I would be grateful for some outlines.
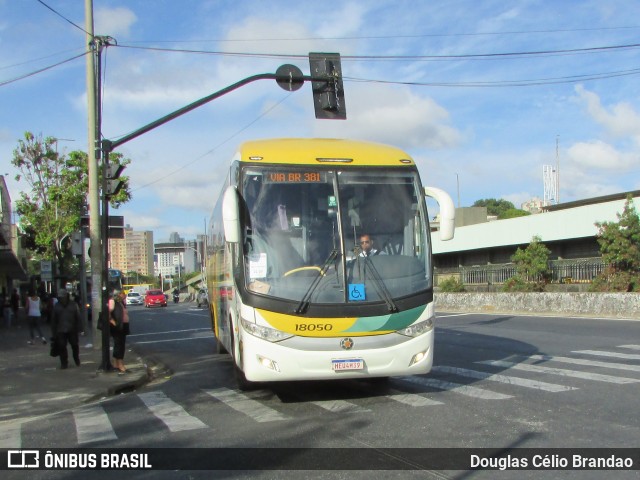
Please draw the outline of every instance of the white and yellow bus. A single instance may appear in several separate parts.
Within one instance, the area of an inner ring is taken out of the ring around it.
[[[423,187],[414,160],[401,149],[375,143],[333,139],[276,139],[244,142],[233,159],[226,181],[210,220],[207,243],[207,283],[213,330],[221,350],[231,353],[240,389],[249,388],[253,382],[353,378],[372,378],[428,373],[432,367],[434,336],[433,271],[431,261],[430,228],[425,195],[435,198],[440,206],[440,236],[444,241],[453,237],[454,207],[449,195],[439,189]],[[366,257],[360,239],[373,240],[375,253]]]

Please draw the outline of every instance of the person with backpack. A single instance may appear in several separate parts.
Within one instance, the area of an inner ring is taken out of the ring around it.
[[[127,370],[124,364],[126,337],[129,333],[129,318],[126,306],[126,294],[122,291],[114,290],[113,294],[109,300],[109,313],[110,333],[114,341],[113,354],[113,367],[118,370],[118,374],[125,374]]]

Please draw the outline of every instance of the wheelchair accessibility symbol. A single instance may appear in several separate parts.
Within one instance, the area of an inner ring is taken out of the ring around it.
[[[349,301],[364,301],[366,298],[365,292],[365,288],[364,284],[349,284]]]

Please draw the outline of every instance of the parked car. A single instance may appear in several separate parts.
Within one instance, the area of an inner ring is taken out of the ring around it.
[[[138,292],[136,292],[130,291],[127,295],[126,300],[126,304],[129,305],[143,305],[144,303],[144,299],[142,295]]]
[[[208,294],[207,290],[203,288],[204,289],[200,289],[196,297],[197,305],[198,307],[202,306],[206,306],[208,303]]]
[[[146,294],[144,299],[144,303],[145,307],[159,306],[163,307],[167,307],[167,298],[161,290],[148,290]]]

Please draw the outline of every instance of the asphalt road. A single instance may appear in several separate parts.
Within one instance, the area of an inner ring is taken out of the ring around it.
[[[77,416],[63,412],[23,427],[23,443],[32,447],[122,447],[132,449],[150,447],[236,447],[365,449],[462,447],[467,448],[571,448],[640,447],[640,322],[595,319],[473,314],[438,314],[434,367],[430,375],[390,379],[387,383],[360,381],[298,382],[264,385],[252,392],[237,391],[229,355],[214,354],[214,342],[209,326],[208,311],[191,304],[170,304],[167,309],[130,308],[133,334],[127,340],[139,354],[169,367],[145,388],[88,407],[99,413],[94,436],[85,433],[80,445]],[[528,471],[518,472],[386,472],[385,478],[492,478],[501,473],[503,478],[541,478],[542,472]],[[294,478],[370,478],[371,472],[332,471],[320,473],[321,466],[312,466],[310,475],[295,471]],[[228,478],[282,478],[277,472],[226,472]],[[562,472],[562,478],[602,478],[604,472]],[[637,478],[637,472],[617,472],[612,478]],[[548,472],[544,478],[558,478],[559,472]],[[196,478],[199,474],[193,472],[183,478]]]

